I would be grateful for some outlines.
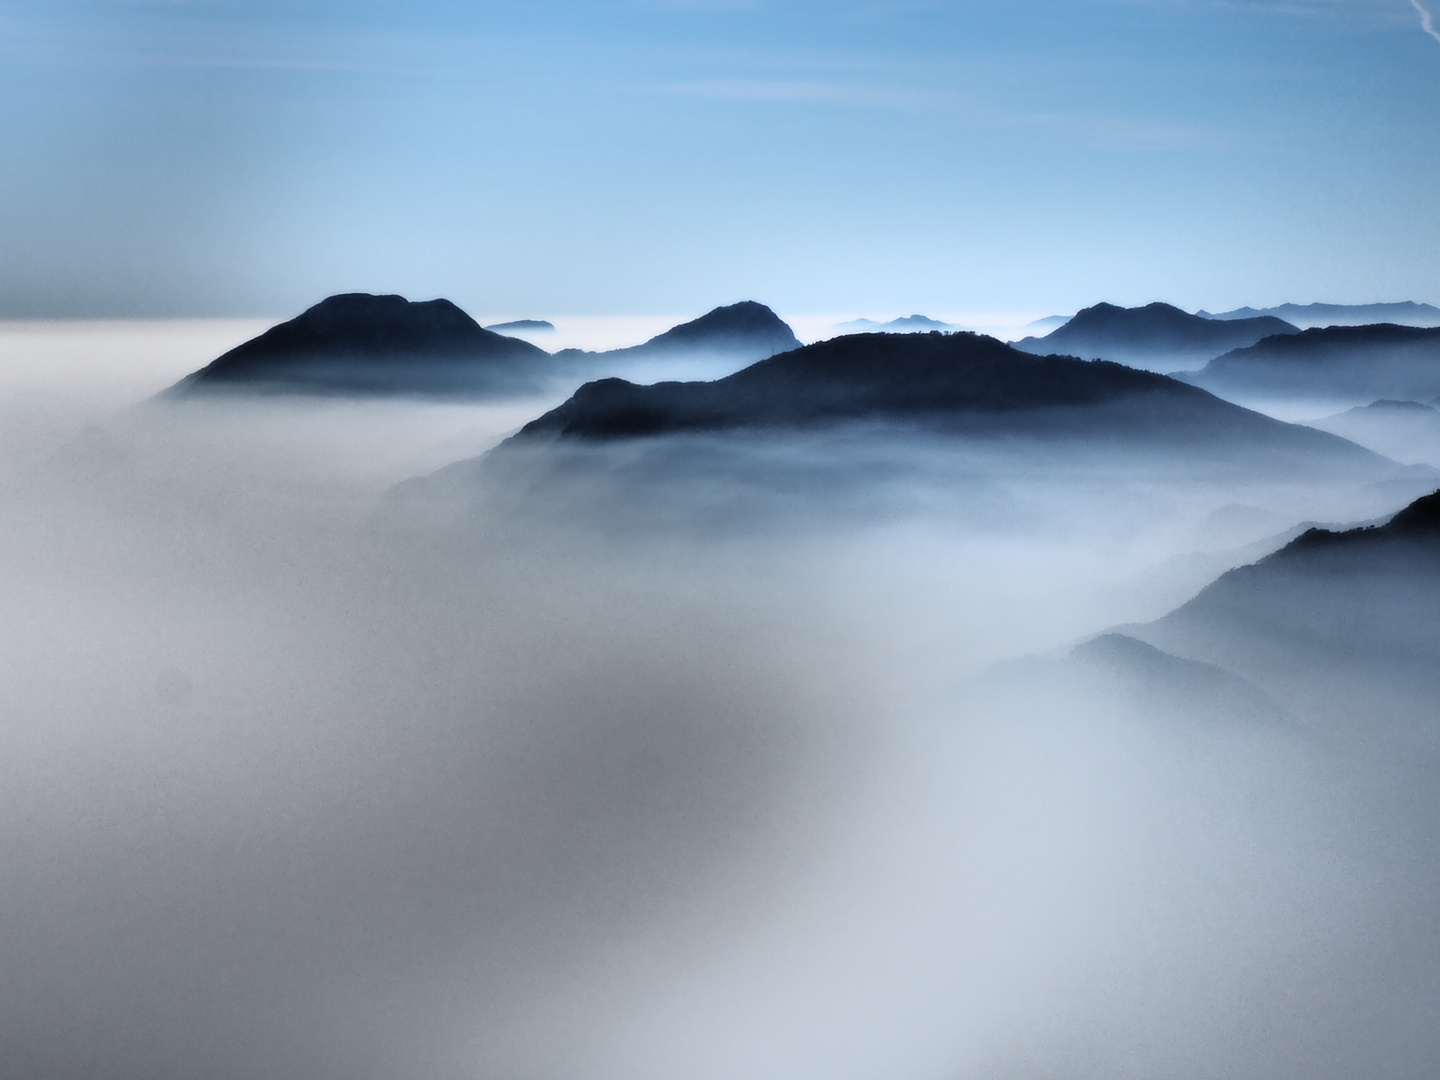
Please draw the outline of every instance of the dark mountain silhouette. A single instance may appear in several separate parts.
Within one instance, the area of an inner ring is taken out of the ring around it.
[[[1377,399],[1428,399],[1440,391],[1440,330],[1379,324],[1366,326],[1313,329],[1292,335],[1274,337],[1216,358],[1199,371],[1178,376],[1223,396],[1235,398],[1291,398],[1369,403]]]
[[[1015,344],[1018,349],[1036,354],[1059,353],[1117,361],[1148,368],[1173,367],[1204,362],[1236,348],[1251,345],[1269,336],[1299,332],[1294,326],[1272,317],[1227,321],[1218,321],[1190,314],[1163,302],[1130,309],[1104,303],[1083,310],[1046,337],[1029,337]]]
[[[696,319],[677,326],[639,345],[598,353],[575,349],[563,350],[554,355],[562,361],[571,362],[597,356],[628,361],[635,360],[713,356],[726,356],[747,361],[759,360],[799,347],[800,343],[789,326],[765,305],[752,301],[719,307]]]
[[[1213,315],[1202,311],[1202,316],[1218,320],[1248,319],[1265,316],[1278,317],[1302,329],[1332,326],[1355,326],[1382,323],[1419,327],[1440,327],[1440,308],[1427,304],[1405,301],[1406,302],[1350,305],[1315,303],[1304,305],[1289,303],[1271,308],[1259,309],[1245,307]]]
[[[1333,436],[1263,417],[1169,378],[1107,362],[1085,362],[1072,357],[1033,357],[985,335],[961,333],[917,335],[870,334],[840,337],[773,357],[717,381],[640,386],[615,378],[585,384],[569,401],[527,425],[514,439],[532,443],[548,438],[599,441],[705,431],[799,429],[853,422],[885,422],[978,434],[1036,434],[1124,440],[1137,438],[1206,445],[1215,453],[1230,445],[1375,463],[1383,460]]]
[[[538,389],[550,372],[549,355],[531,344],[483,329],[448,299],[412,302],[399,296],[356,293],[333,296],[225,354],[171,388],[170,396],[225,390],[332,395],[462,395],[524,392]]]

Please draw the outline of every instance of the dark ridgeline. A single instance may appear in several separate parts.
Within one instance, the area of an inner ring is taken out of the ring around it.
[[[1416,549],[1440,560],[1440,490],[1415,501],[1397,513],[1384,525],[1371,525],[1338,531],[1316,527],[1308,530],[1262,563],[1284,564],[1288,560],[1304,558],[1317,551],[1344,550],[1348,557],[1358,552],[1365,556],[1378,553],[1392,553],[1404,547]],[[1440,561],[1436,561],[1435,568],[1440,571]]]
[[[1303,305],[1288,303],[1277,307],[1261,309],[1245,307],[1217,314],[1199,313],[1206,317],[1218,320],[1246,319],[1261,316],[1275,316],[1303,329],[1318,327],[1371,325],[1381,323],[1420,327],[1440,327],[1440,309],[1427,303],[1403,302],[1351,305],[1314,303]]]
[[[1200,370],[1179,377],[1224,396],[1279,397],[1359,401],[1367,403],[1381,398],[1428,400],[1440,392],[1440,329],[1379,324],[1355,327],[1339,326],[1307,330],[1295,335],[1271,338],[1216,358]]]
[[[1379,462],[1377,457],[1337,437],[1263,417],[1170,378],[1105,361],[1089,362],[1070,357],[1028,355],[992,338],[970,333],[936,335],[865,334],[840,337],[773,357],[717,381],[640,386],[616,378],[587,383],[562,405],[525,426],[511,442],[534,445],[549,439],[590,442],[709,431],[799,429],[861,421],[878,421],[972,434],[1030,434],[1071,436],[1100,440],[1141,438],[1209,447],[1222,454],[1228,443],[1247,451],[1258,445],[1324,456]]]
[[[357,293],[335,295],[231,350],[171,388],[170,396],[223,390],[328,395],[477,395],[523,393],[539,389],[549,373],[549,354],[531,344],[484,329],[454,304],[444,298],[416,303],[399,296]]]
[[[1137,308],[1125,308],[1105,302],[1083,310],[1045,337],[1029,337],[1015,344],[1018,349],[1036,354],[1059,353],[1143,365],[1199,363],[1273,335],[1298,333],[1298,328],[1271,316],[1223,321],[1190,314],[1164,302]]]
[[[625,360],[674,357],[689,355],[726,355],[750,361],[763,359],[801,346],[791,328],[767,306],[754,301],[745,301],[719,307],[696,319],[677,326],[639,345],[597,353],[576,349],[566,349],[555,354],[558,360],[571,360],[598,356]]]

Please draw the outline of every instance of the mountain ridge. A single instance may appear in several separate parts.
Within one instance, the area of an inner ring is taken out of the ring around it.
[[[1038,354],[1049,352],[1144,365],[1206,361],[1238,347],[1254,344],[1266,337],[1299,332],[1297,328],[1274,317],[1221,321],[1191,314],[1169,304],[1158,302],[1136,308],[1124,308],[1107,302],[1085,308],[1049,334],[1024,338],[1014,345],[1023,351]]]
[[[1440,390],[1440,328],[1422,328],[1385,324],[1311,328],[1292,335],[1270,338],[1216,357],[1197,371],[1177,374],[1177,378],[1223,395],[1277,396],[1342,400],[1361,405],[1380,399],[1429,399]]]

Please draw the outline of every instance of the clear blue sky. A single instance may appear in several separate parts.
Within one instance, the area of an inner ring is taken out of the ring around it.
[[[286,315],[331,292],[358,289],[449,296],[476,312],[551,314],[686,312],[749,296],[791,312],[1066,310],[1104,298],[1132,304],[1162,297],[1189,307],[1410,298],[1440,302],[1440,41],[1426,34],[1410,0],[1066,0],[945,2],[856,0],[0,0],[0,315]]]

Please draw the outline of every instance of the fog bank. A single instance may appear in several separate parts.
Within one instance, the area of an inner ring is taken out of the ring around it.
[[[1350,477],[1217,475],[1179,464],[953,450],[899,439],[847,450],[823,439],[758,449],[760,466],[651,484],[624,467],[569,471],[570,484],[465,468],[406,504],[392,487],[483,452],[550,403],[498,407],[234,402],[55,411],[35,396],[11,398],[0,472],[0,591],[7,613],[0,659],[8,700],[0,741],[1,1075],[147,1077],[803,1078],[1426,1075],[1435,1049],[1424,1006],[1436,994],[1434,863],[1374,841],[1393,829],[1429,836],[1414,808],[1375,799],[1392,759],[1347,760],[1301,725],[1283,700],[1274,719],[1245,721],[1132,697],[1101,670],[1061,659],[1070,645],[1116,624],[1160,618],[1227,568],[1275,548],[1302,519],[1359,520],[1398,508],[1409,495]],[[797,460],[837,463],[849,482],[829,488],[778,481]]]

